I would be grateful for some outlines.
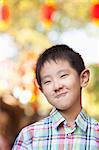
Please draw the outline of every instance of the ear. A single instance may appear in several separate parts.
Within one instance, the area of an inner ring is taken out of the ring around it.
[[[37,81],[35,77],[34,79],[34,83],[37,88],[41,91],[42,91],[42,88],[39,86]]]
[[[39,86],[39,90],[43,93],[42,89],[43,88]]]
[[[90,72],[89,69],[85,69],[81,72],[80,77],[80,83],[81,87],[86,87],[89,81]]]

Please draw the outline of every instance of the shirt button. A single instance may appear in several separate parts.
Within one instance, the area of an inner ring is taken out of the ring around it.
[[[70,133],[66,135],[69,137],[71,137],[71,133]]]

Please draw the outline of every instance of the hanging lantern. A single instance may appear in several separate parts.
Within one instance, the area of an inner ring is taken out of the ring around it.
[[[5,30],[8,26],[10,16],[10,12],[9,7],[7,3],[7,0],[1,0],[0,3],[0,31],[1,31]]]
[[[46,3],[42,5],[41,10],[41,17],[42,21],[45,25],[46,27],[50,27],[50,26],[52,23],[54,19],[54,15],[56,10],[56,6],[55,3]]]
[[[91,15],[92,21],[94,21],[98,26],[99,24],[99,2],[95,3],[93,3],[91,9]]]
[[[42,19],[52,21],[53,19],[53,15],[55,10],[55,6],[54,5],[44,4],[42,8]]]
[[[9,14],[9,9],[8,5],[3,5],[2,8],[2,20],[6,21],[6,23],[9,19],[10,13]]]

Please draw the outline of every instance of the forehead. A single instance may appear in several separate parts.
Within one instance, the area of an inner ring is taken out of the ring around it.
[[[59,59],[54,61],[52,60],[46,61],[42,67],[40,71],[40,75],[42,78],[42,75],[50,74],[51,72],[51,74],[54,73],[64,71],[72,70],[73,69],[70,64],[67,60],[61,60]]]
[[[72,67],[70,63],[67,59],[58,59],[52,60],[54,59],[50,59],[46,61],[45,61],[41,68],[41,69],[47,66],[51,67],[49,66],[53,67],[52,64],[60,65],[60,64],[64,63],[66,65],[70,65],[68,66]]]
[[[42,67],[46,66],[47,64],[52,65],[53,62],[53,64],[57,64],[57,65],[61,63],[69,63],[67,64],[71,65],[68,59],[62,58],[58,58],[56,59],[52,60],[54,59],[49,59],[44,62],[41,68],[42,70]]]

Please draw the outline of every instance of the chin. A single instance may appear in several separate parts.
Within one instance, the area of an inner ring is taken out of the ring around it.
[[[63,111],[68,110],[68,108],[64,107],[56,107],[58,110]]]

